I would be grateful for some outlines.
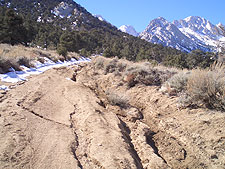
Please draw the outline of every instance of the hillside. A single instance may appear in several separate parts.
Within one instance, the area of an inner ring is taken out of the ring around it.
[[[127,61],[115,59],[106,59],[102,57],[97,57],[91,63],[78,66],[55,68],[37,76],[30,77],[28,81],[13,88],[6,92],[1,92],[0,99],[0,143],[0,166],[5,169],[18,168],[41,168],[45,169],[62,168],[113,168],[135,168],[139,169],[144,168],[148,169],[153,168],[224,168],[225,164],[224,148],[225,112],[206,108],[199,103],[199,107],[177,107],[177,98],[170,89],[170,95],[163,94],[159,90],[166,80],[181,71],[176,69],[166,69],[162,67],[154,67],[148,63],[132,63]]]
[[[134,61],[147,60],[153,63],[185,68],[202,67],[201,60],[210,64],[217,58],[216,54],[198,51],[194,51],[190,54],[184,53],[178,50],[160,45],[150,43],[137,37],[134,37],[120,31],[109,23],[101,20],[91,14],[78,4],[71,0],[65,1],[53,0],[39,1],[35,0],[29,1],[23,0],[19,1],[13,0],[0,1],[0,43],[6,43],[14,45],[19,44],[46,49],[52,49],[57,50],[59,54],[66,56],[68,52],[75,52],[79,53],[83,56],[89,56],[92,54],[101,54],[106,57],[118,56],[120,58],[125,58]]]

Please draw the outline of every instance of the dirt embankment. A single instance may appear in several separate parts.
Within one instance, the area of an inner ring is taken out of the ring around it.
[[[105,73],[100,70],[96,70],[92,64],[81,68],[76,67],[52,69],[40,75],[30,78],[28,82],[15,88],[0,96],[0,166],[5,169],[12,168],[66,168],[70,169],[81,168],[104,168],[108,169],[121,168],[214,168],[225,168],[225,114],[220,112],[211,111],[203,109],[185,109],[179,110],[176,106],[176,98],[169,98],[158,91],[159,86],[149,86],[137,84],[128,88],[119,75],[114,73]],[[68,77],[72,77],[74,70],[76,70],[75,81],[65,79]]]

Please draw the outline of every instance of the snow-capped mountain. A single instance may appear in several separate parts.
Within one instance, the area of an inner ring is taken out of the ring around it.
[[[180,50],[188,52],[196,49],[209,50],[204,46],[200,45],[188,37],[184,34],[173,24],[169,22],[165,19],[162,17],[158,17],[150,22],[150,23],[147,27],[140,35],[141,38],[153,43],[162,44],[162,45],[171,47]]]
[[[123,25],[118,29],[121,30],[123,32],[124,32],[137,37],[139,34],[138,32],[137,34],[137,32],[133,26],[129,25]]]
[[[186,36],[200,44],[204,44],[210,46],[215,47],[218,45],[218,41],[221,37],[222,39],[222,32],[220,28],[214,25],[207,20],[203,18],[196,16],[192,16],[188,17],[183,20],[177,21],[177,20],[173,22],[178,28],[181,32],[183,32]]]
[[[151,21],[147,28],[139,35],[141,38],[153,43],[159,43],[165,46],[172,47],[184,51],[189,52],[196,49],[200,49],[204,51],[211,51],[215,50],[218,45],[219,41],[225,41],[224,35],[225,33],[223,24],[219,24],[219,26],[214,25],[207,20],[203,18],[196,16],[191,16],[181,20],[176,20],[171,23],[164,19],[165,18],[160,17]]]

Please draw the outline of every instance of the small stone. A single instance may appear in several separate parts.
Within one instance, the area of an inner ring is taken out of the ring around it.
[[[218,159],[218,156],[217,155],[213,155],[212,154],[211,159]]]

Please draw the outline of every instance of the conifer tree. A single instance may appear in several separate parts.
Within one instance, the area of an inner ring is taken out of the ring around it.
[[[0,36],[1,38],[0,42],[7,43],[9,43],[13,45],[16,44],[20,43],[25,42],[26,38],[26,30],[24,26],[23,25],[23,18],[15,13],[12,9],[7,9],[5,13],[5,14],[4,18],[1,18],[2,21],[1,26]]]

